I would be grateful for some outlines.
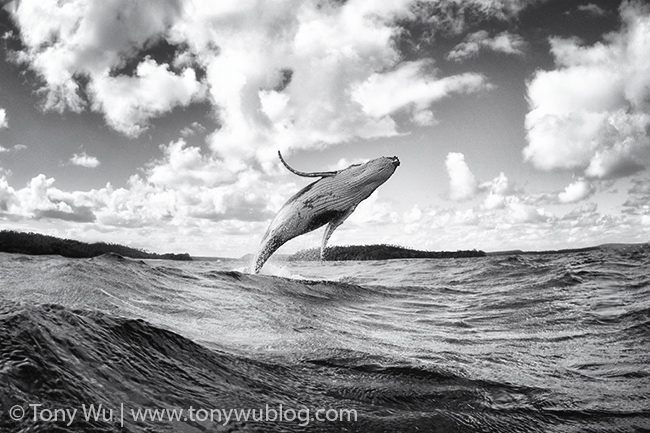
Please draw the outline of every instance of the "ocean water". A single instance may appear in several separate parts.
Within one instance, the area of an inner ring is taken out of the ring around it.
[[[274,275],[249,275],[243,262],[133,260],[111,255],[88,259],[0,254],[0,432],[268,432],[619,432],[650,431],[650,250],[647,246],[553,255],[492,256],[475,259],[400,260],[368,262],[270,263],[264,269]]]

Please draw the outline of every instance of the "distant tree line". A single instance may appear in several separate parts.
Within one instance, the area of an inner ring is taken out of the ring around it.
[[[176,254],[172,253],[158,254],[117,244],[100,242],[90,244],[78,241],[46,235],[3,230],[0,234],[0,252],[29,254],[34,255],[59,255],[72,258],[88,258],[110,253],[115,253],[126,257],[142,259],[193,260],[188,253]]]
[[[336,246],[328,247],[325,251],[325,260],[336,261],[341,261],[348,260],[352,261],[373,260],[400,259],[409,258],[453,258],[482,257],[486,256],[486,252],[474,250],[442,251],[423,251],[392,245],[380,244],[378,245],[366,245]],[[299,251],[287,258],[290,261],[313,261],[320,260],[320,248],[312,248]]]

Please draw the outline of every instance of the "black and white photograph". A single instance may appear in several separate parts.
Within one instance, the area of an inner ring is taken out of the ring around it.
[[[0,433],[404,432],[571,433],[650,432],[650,2],[645,0],[0,0]]]

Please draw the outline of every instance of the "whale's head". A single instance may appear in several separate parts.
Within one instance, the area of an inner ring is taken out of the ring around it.
[[[356,164],[351,166],[346,169],[341,171],[341,173],[348,171],[347,175],[351,177],[356,185],[370,188],[374,190],[390,178],[400,164],[398,157],[395,156],[391,157],[382,157],[374,159],[363,164]]]

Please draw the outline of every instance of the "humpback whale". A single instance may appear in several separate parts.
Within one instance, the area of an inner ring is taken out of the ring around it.
[[[322,259],[328,241],[335,229],[343,223],[352,213],[360,202],[366,199],[381,185],[391,177],[400,162],[397,157],[381,157],[362,164],[355,164],[338,171],[306,173],[296,170],[288,165],[278,150],[278,155],[283,165],[294,174],[304,177],[319,177],[320,179],[310,184],[298,192],[285,203],[271,222],[262,240],[254,261],[254,273],[258,273],[268,259],[278,248],[291,239],[314,230],[328,223],[322,239],[320,255]]]

